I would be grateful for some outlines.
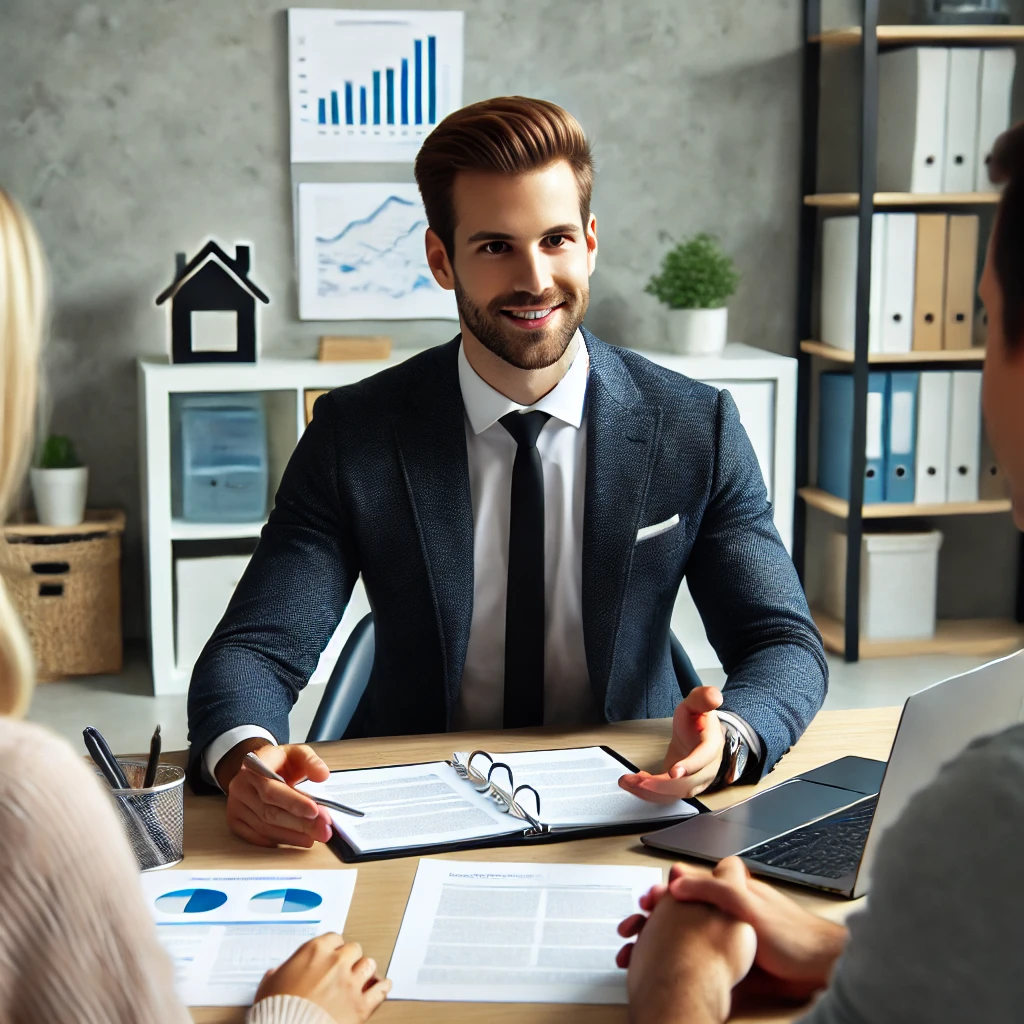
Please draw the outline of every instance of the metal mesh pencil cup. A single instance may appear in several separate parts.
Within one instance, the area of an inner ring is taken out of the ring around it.
[[[96,772],[107,786],[140,869],[146,871],[175,865],[183,859],[183,795],[185,774],[182,768],[172,765],[160,764],[157,768],[155,785],[147,789],[111,790],[100,772]],[[117,759],[131,786],[140,785],[144,779],[146,762],[119,759]]]

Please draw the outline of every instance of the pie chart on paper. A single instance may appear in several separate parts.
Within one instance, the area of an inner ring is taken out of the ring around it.
[[[308,912],[322,904],[322,896],[309,890],[297,889],[277,889],[260,893],[250,899],[250,912],[257,914],[294,914]]]
[[[159,896],[155,901],[157,909],[166,914],[193,914],[202,913],[217,909],[227,902],[227,896],[219,890],[196,888],[179,890]]]

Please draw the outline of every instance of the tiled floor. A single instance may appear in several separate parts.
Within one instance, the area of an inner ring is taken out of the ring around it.
[[[153,697],[145,649],[139,645],[126,650],[125,669],[120,675],[89,677],[73,681],[46,683],[37,688],[28,717],[55,730],[77,747],[81,745],[81,730],[91,724],[104,733],[114,750],[120,753],[146,751],[154,726],[160,722],[165,750],[183,749],[187,744],[186,696]],[[831,681],[825,708],[841,709],[902,704],[906,697],[927,685],[982,664],[988,659],[944,656],[925,656],[913,658],[866,660],[852,665],[830,657]],[[323,686],[306,687],[291,714],[292,739],[304,739],[323,692]],[[707,670],[700,673],[706,683],[720,684],[725,679],[721,670]]]

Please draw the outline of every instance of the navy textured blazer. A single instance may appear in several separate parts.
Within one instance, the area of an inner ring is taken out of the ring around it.
[[[254,723],[287,742],[289,710],[312,673],[362,573],[374,620],[376,651],[371,680],[346,737],[446,732],[459,694],[473,607],[473,524],[456,339],[322,398],[285,471],[269,521],[227,611],[195,667],[189,692],[190,780],[201,790],[200,754],[221,732]],[[668,644],[672,610],[683,575],[728,677],[723,707],[742,716],[763,739],[765,771],[797,740],[822,704],[827,688],[827,662],[795,570],[775,528],[760,468],[729,394],[669,371],[628,350],[610,347],[583,329],[591,361],[586,407],[586,471],[582,560],[583,633],[591,686],[608,722],[669,716],[681,698]],[[637,544],[637,531],[679,514],[680,526]]]

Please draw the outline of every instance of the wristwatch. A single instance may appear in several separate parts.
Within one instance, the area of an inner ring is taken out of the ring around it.
[[[731,722],[725,719],[720,719],[724,735],[724,746],[721,765],[715,778],[709,787],[709,790],[717,789],[731,784],[741,778],[747,766],[750,755],[750,747],[738,728]]]

